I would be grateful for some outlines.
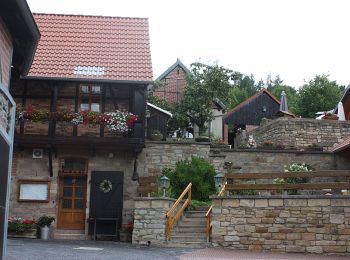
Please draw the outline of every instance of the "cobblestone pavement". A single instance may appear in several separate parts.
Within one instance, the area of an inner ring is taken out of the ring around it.
[[[239,250],[221,249],[213,248],[199,249],[177,248],[162,248],[142,246],[134,246],[130,244],[101,241],[65,241],[53,240],[49,241],[33,240],[13,240],[8,240],[7,255],[6,260],[45,260],[43,259],[54,260],[101,260],[119,259],[132,260],[157,260],[163,259],[170,260],[174,259],[183,260],[200,260],[209,259],[222,260],[226,259],[237,260],[300,260],[304,259],[311,260],[343,260],[350,259],[350,257],[295,254],[263,253],[256,253]]]

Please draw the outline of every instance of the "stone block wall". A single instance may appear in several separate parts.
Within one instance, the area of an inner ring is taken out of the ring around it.
[[[213,215],[212,244],[216,247],[224,247],[238,249],[245,249],[255,251],[263,251],[311,253],[328,254],[334,253],[341,254],[350,254],[350,196],[283,196],[259,196],[245,196],[219,197],[215,196],[213,199]]]
[[[167,211],[171,208],[175,201],[175,200],[167,198],[135,198],[134,225],[132,241],[133,244],[154,245],[166,245],[165,225],[166,221],[166,215]]]
[[[329,150],[336,144],[342,142],[346,137],[350,136],[350,121],[321,120],[300,118],[278,118],[278,119],[270,121],[251,131],[246,135],[252,134],[257,142],[258,146],[264,141],[271,141],[275,144],[282,144],[285,146],[294,146],[298,148],[304,148],[312,144],[316,144],[319,146],[324,147],[324,149]],[[236,139],[241,141],[237,142],[237,146],[246,145],[246,142],[239,138]]]
[[[146,147],[143,151],[139,156],[140,167],[144,167],[144,172],[146,176],[151,175],[160,175],[163,168],[175,168],[176,163],[181,160],[189,159],[193,156],[197,156],[207,158],[209,158],[210,149],[210,145],[208,143],[188,142],[184,143],[178,142],[154,142],[148,141],[146,143]]]

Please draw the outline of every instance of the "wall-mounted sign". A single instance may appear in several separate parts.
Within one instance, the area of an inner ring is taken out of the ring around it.
[[[26,180],[23,180],[19,181],[19,192],[18,201],[23,202],[49,202],[50,186],[50,182],[48,181]]]

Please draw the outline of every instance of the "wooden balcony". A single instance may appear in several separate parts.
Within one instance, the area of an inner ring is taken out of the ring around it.
[[[97,148],[111,149],[116,148],[124,150],[134,150],[138,151],[144,147],[145,139],[142,129],[143,129],[143,124],[137,125],[136,123],[133,131],[126,133],[111,133],[106,127],[95,125],[82,125],[76,126],[66,123],[45,122],[47,123],[33,122],[24,122],[16,125],[15,140],[15,145],[20,146],[32,146],[59,147],[78,146],[82,148]]]

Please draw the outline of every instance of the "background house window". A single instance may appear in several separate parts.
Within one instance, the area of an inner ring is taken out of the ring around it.
[[[80,104],[80,111],[85,111],[102,112],[100,111],[100,107],[101,95],[100,97],[101,91],[101,86],[97,85],[93,85],[83,84],[85,85],[80,85],[80,92],[79,96]]]

